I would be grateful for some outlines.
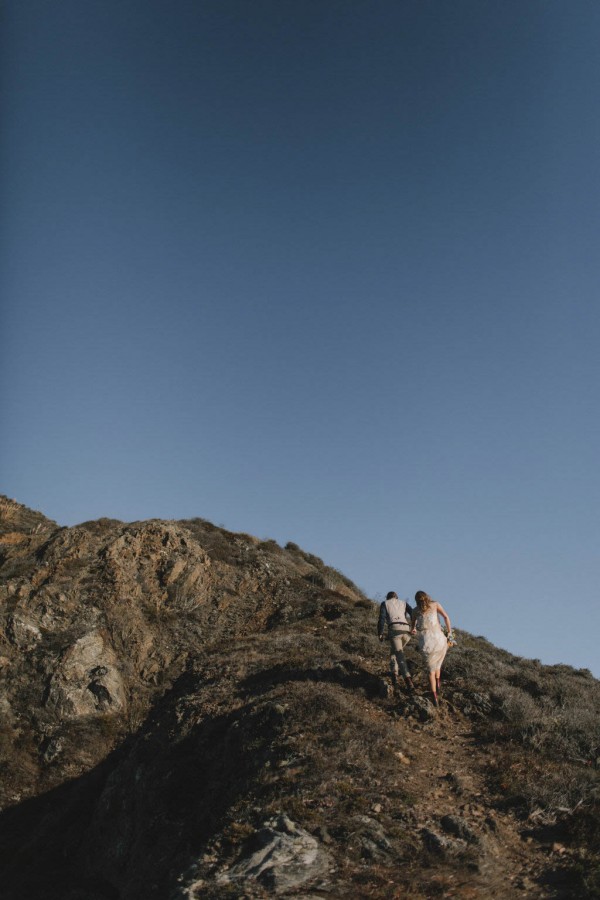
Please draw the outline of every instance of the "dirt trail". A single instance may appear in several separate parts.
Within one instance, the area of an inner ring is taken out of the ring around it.
[[[573,896],[545,881],[557,865],[560,850],[540,843],[527,834],[527,826],[510,811],[498,809],[487,785],[490,772],[497,762],[489,748],[481,745],[474,727],[464,715],[442,699],[440,710],[432,721],[422,724],[411,718],[402,719],[406,754],[410,764],[399,755],[406,768],[403,780],[416,800],[414,825],[435,858],[448,861],[447,874],[433,868],[427,885],[428,874],[424,872],[423,897],[438,896],[464,898],[555,898]],[[460,852],[469,863],[458,871],[451,861]],[[392,715],[397,701],[390,700]]]

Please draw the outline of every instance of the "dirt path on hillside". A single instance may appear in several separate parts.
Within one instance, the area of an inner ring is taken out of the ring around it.
[[[565,885],[561,886],[561,856],[566,850],[560,844],[541,843],[528,833],[532,829],[512,812],[500,809],[488,786],[490,774],[498,763],[489,747],[480,744],[473,726],[465,716],[443,699],[434,719],[424,724],[402,714],[405,696],[390,700],[388,715],[399,719],[405,748],[397,753],[403,772],[402,781],[415,800],[414,827],[438,864],[432,865],[432,871],[422,870],[421,897],[492,898],[563,898],[574,896]],[[463,862],[461,866],[452,865],[459,857]]]

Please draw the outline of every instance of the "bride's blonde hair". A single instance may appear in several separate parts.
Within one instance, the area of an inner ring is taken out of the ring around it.
[[[423,591],[418,591],[415,595],[415,601],[420,612],[426,612],[429,607],[433,601],[429,595]]]

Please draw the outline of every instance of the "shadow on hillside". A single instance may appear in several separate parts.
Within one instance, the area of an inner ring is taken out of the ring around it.
[[[6,900],[35,900],[39,898],[86,897],[90,900],[117,900],[120,895],[111,885],[99,876],[89,878],[77,864],[76,856],[92,816],[95,804],[105,782],[121,753],[117,750],[93,770],[44,794],[24,801],[0,813],[0,870],[2,874],[2,893]],[[76,884],[82,889],[79,894],[70,892]]]
[[[241,696],[261,694],[265,693],[277,685],[292,682],[325,682],[331,684],[336,684],[346,689],[354,691],[362,691],[369,699],[384,698],[387,694],[386,682],[380,677],[360,668],[349,662],[342,662],[330,668],[319,667],[309,668],[289,667],[284,664],[280,664],[250,676],[242,681],[240,691]]]
[[[187,710],[187,721],[182,726],[180,702],[198,690],[198,679],[186,672],[151,712],[143,726],[94,769],[37,797],[25,801],[0,813],[0,865],[3,900],[146,900],[169,897],[175,875],[185,870],[224,820],[229,808],[251,787],[254,777],[269,757],[270,741],[279,724],[268,709],[255,709],[250,703],[232,713],[194,720],[193,710]]]

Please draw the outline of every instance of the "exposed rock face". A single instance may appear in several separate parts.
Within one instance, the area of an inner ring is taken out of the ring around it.
[[[278,895],[312,881],[326,873],[332,862],[331,858],[320,842],[283,814],[267,822],[258,830],[250,851],[230,868],[219,874],[216,880],[218,884],[243,884],[249,881],[258,881],[272,893]],[[186,896],[199,897],[203,894],[189,894]]]
[[[186,827],[179,817],[169,840],[160,839],[159,855],[168,854],[152,877],[154,865],[146,860],[159,849],[152,835],[164,825],[166,785],[177,782],[174,795],[190,794],[188,761],[181,766],[177,749],[199,717],[194,702],[182,712],[175,708],[186,692],[153,714],[165,696],[217,648],[217,674],[239,659],[240,640],[307,615],[310,620],[335,600],[341,617],[362,595],[340,575],[299,550],[283,551],[273,542],[261,542],[251,536],[230,534],[201,521],[124,523],[105,519],[66,529],[7,498],[0,498],[0,623],[0,708],[2,723],[0,803],[10,824],[17,810],[30,839],[39,843],[38,861],[61,857],[61,846],[77,847],[75,870],[63,873],[47,895],[62,899],[81,889],[84,896],[112,897],[114,889],[129,897],[165,896],[174,859],[181,872],[188,870],[191,850],[186,852]],[[226,712],[222,727],[208,714],[207,735],[198,730],[199,750],[191,764],[210,771],[209,781],[199,783],[200,835],[209,836],[211,819],[225,794],[230,773],[220,770],[223,745],[229,748],[222,763],[236,768],[233,779],[255,767],[235,738],[242,734],[249,743],[256,718],[250,706],[247,718],[234,719]],[[318,875],[326,857],[313,836],[283,817],[278,849],[268,853],[279,864],[264,864],[254,880],[277,888]],[[29,822],[25,799],[38,795],[48,797],[78,775],[83,779],[63,810],[60,829],[51,826],[56,814]],[[12,895],[33,898],[39,888],[33,874],[13,859]],[[202,721],[219,700],[214,688],[205,691]],[[244,878],[244,862],[231,869],[232,880]],[[127,752],[126,738],[143,734]],[[152,744],[155,753],[148,759],[144,748]],[[70,805],[74,821],[63,820]],[[240,730],[226,738],[230,724]],[[287,656],[295,643],[281,646]]]
[[[65,720],[96,715],[109,712],[119,713],[124,709],[126,702],[124,686],[119,670],[117,658],[105,635],[98,629],[84,635],[66,649],[49,683],[46,705],[55,711],[61,719]]]
[[[0,498],[0,861],[2,900],[229,900],[233,898],[451,896],[460,883],[472,897],[547,897],[544,879],[592,866],[591,838],[579,857],[565,837],[553,838],[558,862],[549,867],[543,835],[524,842],[523,828],[559,827],[563,818],[581,814],[578,834],[593,833],[599,735],[600,692],[588,672],[549,671],[554,707],[542,671],[532,664],[525,679],[517,659],[465,634],[449,656],[442,706],[438,711],[426,699],[427,679],[413,646],[408,649],[418,695],[390,694],[386,653],[376,638],[376,608],[349,580],[300,548],[224,531],[201,520],[126,523],[105,519],[66,529],[6,498]],[[541,811],[520,800],[518,824],[510,780],[540,764],[546,777],[553,757],[502,757],[504,743],[514,741],[516,709],[527,737],[549,721],[565,743],[568,696],[585,697],[590,705],[572,733],[577,749],[559,754],[561,779],[570,791]],[[569,882],[583,897],[592,876]],[[577,806],[579,784],[587,800]],[[570,765],[568,752],[582,760]],[[516,692],[522,682],[531,693]]]

